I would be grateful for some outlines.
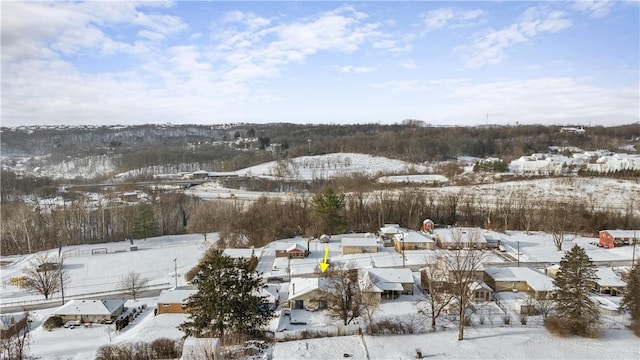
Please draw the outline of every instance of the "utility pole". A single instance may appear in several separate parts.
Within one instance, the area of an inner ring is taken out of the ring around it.
[[[401,238],[402,256],[403,266],[403,270],[405,267],[405,248],[404,237],[404,233],[401,233],[402,238]]]
[[[60,278],[61,294],[61,305],[63,305],[65,304],[64,297],[64,290],[63,271],[63,259],[61,256],[60,260],[59,269]]]
[[[176,289],[177,287],[177,258],[174,258],[174,272],[175,284]]]
[[[520,250],[519,241],[517,241],[517,267],[520,267]]]

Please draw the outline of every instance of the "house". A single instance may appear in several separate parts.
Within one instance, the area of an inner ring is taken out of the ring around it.
[[[626,282],[622,280],[615,274],[611,268],[605,267],[596,267],[596,275],[598,278],[597,282],[594,285],[594,291],[595,291],[601,294],[609,294],[615,296],[624,291],[626,287]]]
[[[479,281],[475,280],[467,285],[472,293],[471,299],[475,302],[486,302],[491,301],[492,297],[493,291],[484,281]]]
[[[82,322],[98,322],[115,320],[118,316],[124,312],[124,308],[125,300],[72,300],[62,306],[53,312],[52,315],[60,316],[64,322],[71,320],[79,320]]]
[[[290,245],[285,249],[275,249],[275,257],[286,257],[290,259],[304,258],[309,255],[309,251],[302,245],[298,243]]]
[[[396,234],[393,238],[394,242],[394,247],[396,251],[400,253],[404,250],[433,250],[435,246],[435,242],[429,234],[416,232],[417,231],[409,231],[405,233]]]
[[[460,228],[438,229],[434,229],[434,238],[439,248],[444,249],[487,249],[487,241],[481,228]]]
[[[291,278],[289,288],[288,300],[290,308],[293,309],[318,310],[327,308],[327,302],[325,292],[328,288],[329,284],[327,279],[323,278]]]
[[[193,287],[188,286],[184,287],[178,287],[162,291],[157,300],[157,314],[173,313],[174,314],[186,313],[188,309],[186,305],[190,296],[197,293],[197,289]]]
[[[631,245],[638,242],[637,241],[640,236],[640,230],[603,230],[599,232],[599,245],[604,247],[609,248],[617,247],[625,245]]]
[[[218,360],[222,359],[220,352],[220,340],[217,338],[201,338],[187,337],[184,341],[182,349],[182,353],[181,360],[199,360],[203,359],[212,360]]]
[[[7,339],[19,333],[23,329],[25,329],[27,325],[28,319],[24,314],[19,314],[9,315],[2,314],[4,315],[0,315],[0,339]]]
[[[487,243],[487,248],[492,249],[499,249],[501,242],[501,237],[499,233],[491,231],[485,231],[484,233],[484,237]]]
[[[495,292],[508,291],[518,291],[525,292],[536,299],[546,298],[553,295],[556,289],[553,279],[539,271],[531,268],[523,267],[485,267],[484,272],[485,274],[484,279],[485,283],[491,287]]]
[[[269,310],[274,311],[278,306],[280,302],[280,292],[281,286],[278,284],[268,283],[264,287],[260,289],[260,296],[264,297],[268,305],[267,306]]]
[[[373,268],[362,270],[359,283],[362,292],[377,294],[380,298],[395,299],[400,295],[413,295],[414,281],[413,275],[410,269]]]
[[[342,255],[361,253],[373,253],[378,252],[378,242],[376,238],[360,237],[343,237],[341,241]]]

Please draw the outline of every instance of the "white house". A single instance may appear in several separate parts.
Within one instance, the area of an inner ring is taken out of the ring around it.
[[[360,286],[362,292],[379,294],[381,297],[394,299],[403,294],[412,295],[415,281],[411,270],[407,268],[400,269],[378,268],[360,270],[361,274],[359,282]]]

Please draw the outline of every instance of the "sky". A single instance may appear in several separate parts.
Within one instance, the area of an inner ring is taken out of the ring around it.
[[[584,125],[619,125],[640,121],[640,1],[526,2],[522,1],[462,2],[301,1],[295,2],[190,1],[164,2],[135,1],[49,2],[1,1],[1,125],[78,125],[274,123],[279,122],[310,124],[396,123],[406,119],[416,119],[432,125],[533,124]]]

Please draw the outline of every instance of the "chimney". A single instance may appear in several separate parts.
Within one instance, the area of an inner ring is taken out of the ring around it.
[[[292,283],[292,294],[290,295],[295,295],[295,283]]]

